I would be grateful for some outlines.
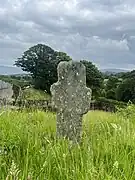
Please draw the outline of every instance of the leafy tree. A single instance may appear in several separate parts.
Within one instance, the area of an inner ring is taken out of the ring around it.
[[[126,76],[127,76],[127,72],[118,72],[120,73],[116,73],[115,76],[119,78],[123,78],[122,79]]]
[[[108,99],[116,100],[116,89],[111,89],[106,92],[106,96],[104,96]]]
[[[106,98],[116,100],[116,90],[118,86],[121,82],[121,81],[118,77],[114,76],[110,76],[106,84],[105,91],[106,89]]]
[[[38,44],[34,46],[25,51],[22,56],[15,61],[15,65],[22,68],[22,70],[30,73],[33,79],[33,82],[35,86],[35,88],[46,90],[49,94],[50,92],[50,87],[53,83],[57,81],[57,66],[60,61],[68,61],[72,60],[66,53],[62,52],[58,52],[54,50],[50,47],[43,44]]]
[[[101,89],[103,85],[103,75],[93,63],[89,61],[83,60],[79,61],[84,64],[86,68],[86,80],[87,86],[91,88],[92,90],[92,95],[95,97],[99,96],[100,92],[101,94]]]
[[[118,87],[116,91],[116,96],[117,100],[121,101],[126,102],[130,101],[135,102],[135,78],[130,78],[132,79],[127,79],[122,82]]]
[[[116,89],[119,84],[119,82],[120,82],[118,78],[114,76],[113,76],[109,77],[109,78],[106,85],[106,90],[109,90]]]
[[[127,72],[122,75],[123,80],[124,79],[131,78],[135,78],[135,70],[132,71],[128,72]]]

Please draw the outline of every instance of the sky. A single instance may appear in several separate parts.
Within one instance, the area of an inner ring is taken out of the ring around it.
[[[134,0],[0,0],[0,65],[7,65],[12,66],[17,58],[21,57],[22,53],[32,46],[41,43],[49,46],[55,50],[65,52],[73,58],[73,60],[80,60],[84,59],[93,62],[97,67],[102,69],[107,68],[112,68],[135,69],[135,5]]]

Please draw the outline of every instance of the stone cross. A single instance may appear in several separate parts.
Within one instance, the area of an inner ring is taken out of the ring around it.
[[[52,101],[52,105],[56,108],[57,112],[57,133],[58,137],[63,137],[68,139],[74,142],[79,142],[80,138],[81,138],[82,124],[82,116],[89,111],[90,107],[91,95],[91,89],[87,88],[86,85],[86,71],[85,67],[82,63],[78,62],[72,62],[74,61],[68,62],[63,62],[65,61],[61,62],[60,62],[57,69],[58,73],[58,82],[54,83],[51,87]]]

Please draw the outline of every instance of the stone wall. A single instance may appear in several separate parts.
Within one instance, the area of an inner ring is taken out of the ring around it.
[[[17,102],[17,106],[20,108],[24,108],[35,109],[40,109],[44,110],[55,111],[54,107],[53,109],[52,106],[51,101],[47,100],[20,100]]]
[[[17,106],[20,108],[38,109],[53,111],[56,111],[55,108],[52,107],[52,104],[50,100],[22,100],[21,102],[21,100],[17,102]],[[115,112],[116,110],[115,106],[111,104],[107,103],[101,103],[97,101],[92,101],[90,104],[90,105],[89,109],[92,110],[101,110],[109,112]]]

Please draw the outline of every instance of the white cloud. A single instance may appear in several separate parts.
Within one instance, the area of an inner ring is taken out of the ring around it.
[[[94,0],[67,0],[69,1],[61,0],[15,0],[0,0],[0,64],[12,65],[17,58],[29,47],[38,43],[43,43],[48,45],[57,50],[65,51],[75,59],[84,59],[91,60],[100,67],[112,67],[127,68],[128,64],[132,68],[135,63],[135,20],[135,5],[133,0]]]

